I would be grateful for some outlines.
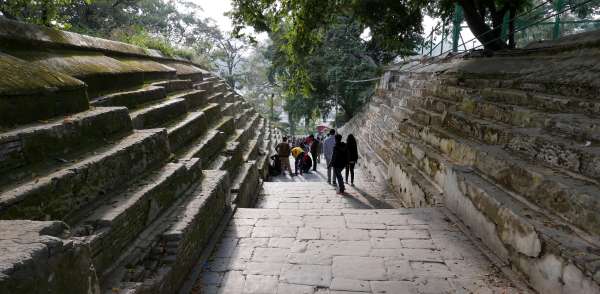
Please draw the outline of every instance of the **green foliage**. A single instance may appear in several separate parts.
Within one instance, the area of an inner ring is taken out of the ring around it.
[[[373,83],[356,83],[351,81],[369,79],[379,74],[379,67],[378,59],[372,56],[381,56],[381,50],[373,50],[369,47],[369,43],[360,38],[362,31],[361,25],[351,17],[338,16],[328,30],[323,32],[322,39],[316,47],[309,53],[303,55],[303,69],[309,85],[308,89],[298,90],[305,85],[296,80],[293,71],[293,64],[289,62],[288,55],[280,44],[286,40],[280,37],[281,30],[271,34],[273,43],[265,53],[273,63],[269,75],[271,80],[280,85],[283,91],[284,109],[288,114],[290,123],[290,130],[295,132],[300,122],[305,131],[311,130],[313,125],[334,111],[340,115],[341,121],[345,121],[354,115],[372,93]]]
[[[395,54],[380,54],[376,60],[383,62],[388,62],[396,55],[409,55],[420,39],[422,15],[422,5],[428,2],[421,0],[404,1],[390,0],[264,0],[260,1],[246,0],[233,0],[234,9],[231,15],[235,25],[234,33],[241,34],[243,26],[251,26],[257,31],[270,33],[272,38],[276,38],[279,52],[285,56],[286,69],[288,73],[287,84],[294,84],[286,90],[293,94],[300,92],[307,94],[312,90],[311,79],[307,64],[307,57],[314,52],[324,39],[326,32],[336,23],[338,16],[348,16],[357,20],[361,31],[369,26],[373,35],[367,46],[374,51],[389,51]]]
[[[0,0],[0,11],[4,16],[8,18],[45,26],[56,27],[68,29],[70,26],[67,16],[63,12],[73,6],[75,1],[73,0],[44,0],[40,1],[24,0]],[[92,0],[85,0],[84,3],[90,3]]]
[[[159,51],[163,54],[167,56],[171,57],[175,56],[175,52],[176,50],[167,40],[160,36],[152,36],[144,30],[138,29],[135,33],[130,35],[128,34],[117,35],[117,40],[135,45],[141,47],[150,49],[154,49]]]

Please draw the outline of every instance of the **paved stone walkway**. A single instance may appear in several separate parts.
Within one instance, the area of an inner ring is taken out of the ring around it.
[[[520,293],[511,284],[444,214],[444,208],[428,208],[412,209],[400,208],[395,200],[387,198],[389,193],[376,183],[361,179],[360,170],[357,174],[356,187],[349,187],[347,196],[336,195],[334,188],[323,180],[315,181],[310,179],[323,179],[324,172],[320,170],[314,174],[301,177],[275,179],[288,182],[265,182],[256,209],[238,209],[203,272],[199,287],[205,293],[376,293]]]

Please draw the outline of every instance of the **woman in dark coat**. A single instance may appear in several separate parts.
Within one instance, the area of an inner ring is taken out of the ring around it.
[[[348,162],[348,152],[345,144],[342,140],[342,136],[338,134],[334,136],[335,141],[335,145],[333,149],[332,160],[330,164],[334,170],[334,174],[337,180],[338,188],[338,194],[343,194],[345,190],[342,174],[342,170],[347,166]]]
[[[346,146],[348,150],[348,163],[346,167],[346,171],[345,176],[346,184],[348,184],[348,177],[350,173],[351,179],[351,185],[353,185],[354,181],[354,168],[357,161],[358,157],[357,143],[355,137],[351,134],[349,134],[347,138]]]

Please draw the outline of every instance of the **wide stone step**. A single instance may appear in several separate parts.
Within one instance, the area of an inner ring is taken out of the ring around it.
[[[2,252],[0,259],[2,266],[0,270],[0,293],[40,293],[40,291],[48,293],[94,293],[98,286],[98,282],[90,256],[89,248],[77,240],[69,240],[70,234],[68,226],[58,221],[0,220],[0,232],[2,232],[0,245]],[[86,281],[70,285],[69,281]]]
[[[201,158],[207,166],[214,157],[214,156],[225,148],[227,138],[233,129],[233,117],[224,117],[221,121],[216,124],[203,136],[188,144],[189,147],[176,157],[183,159],[188,159],[196,157]]]
[[[123,249],[142,231],[159,216],[196,181],[201,177],[202,172],[199,159],[190,160],[167,164],[161,169],[145,175],[140,179],[131,183],[128,189],[109,199],[103,200],[101,205],[97,207],[74,229],[80,237],[84,237],[91,250],[96,270],[102,274],[121,254]]]
[[[554,113],[542,112],[519,106],[501,104],[496,102],[495,98],[488,100],[490,98],[478,96],[474,98],[464,97],[460,103],[455,103],[451,101],[435,97],[407,97],[408,106],[419,107],[424,109],[442,114],[445,112],[453,113],[459,111],[477,118],[486,120],[489,119],[494,121],[511,125],[517,127],[532,128],[536,127],[543,128],[549,131],[568,136],[575,140],[582,141],[588,140],[593,141],[600,141],[600,120],[583,114],[575,113],[569,113],[565,111],[561,113]]]
[[[208,97],[214,93],[213,83],[212,81],[208,81],[205,79],[204,81],[197,83],[196,83],[193,85],[194,89],[200,90],[204,90],[207,94]]]
[[[217,92],[223,92],[223,93],[227,91],[228,89],[228,87],[226,83],[221,82],[213,85],[214,91]]]
[[[206,114],[201,111],[187,113],[180,121],[176,122],[170,126],[167,126],[167,130],[171,149],[175,151],[202,135],[207,131],[209,124]]]
[[[5,133],[0,133],[0,176],[10,171],[11,175],[6,175],[6,180],[16,178],[14,169],[26,167],[48,161],[49,158],[62,158],[70,154],[97,144],[103,144],[104,140],[124,135],[131,132],[132,128],[127,109],[120,107],[108,107],[94,109],[46,123],[27,126],[18,128]]]
[[[160,86],[147,86],[140,89],[114,93],[99,97],[89,102],[91,106],[123,106],[131,109],[143,104],[153,101],[160,100],[166,98],[167,93],[164,87]]]
[[[191,80],[190,80],[184,79],[186,80],[172,80],[157,82],[150,84],[153,86],[159,86],[164,87],[167,93],[172,93],[174,92],[193,89],[193,84]]]
[[[562,168],[592,178],[600,179],[600,149],[597,143],[588,142],[588,144],[575,142],[565,134],[565,138],[557,136],[557,132],[548,132],[538,129],[521,129],[510,126],[472,118],[459,112],[454,112],[446,115],[446,125],[455,131],[488,144],[503,144],[510,150],[516,151],[525,154],[530,158],[538,160],[547,165]]]
[[[577,226],[593,234],[600,234],[597,228],[600,221],[595,212],[600,208],[600,201],[592,195],[600,195],[600,189],[597,184],[577,177],[572,177],[554,170],[537,165],[510,154],[498,146],[481,145],[452,135],[434,128],[427,128],[406,124],[400,129],[400,133],[416,140],[422,140],[432,147],[427,147],[415,142],[400,144],[401,153],[408,157],[422,171],[431,179],[442,179],[446,176],[440,175],[440,159],[439,152],[456,164],[472,167],[485,176],[521,196],[528,201],[561,217],[568,222]]]
[[[38,121],[71,114],[87,110],[89,106],[85,83],[68,75],[0,52],[0,70],[3,74],[0,84],[2,91],[0,98],[0,126],[9,128],[19,125],[31,123]],[[3,41],[4,45],[12,41]]]
[[[229,103],[233,103],[235,100],[235,96],[233,92],[232,92],[229,91],[225,93],[223,97],[224,101],[228,102]]]
[[[208,98],[206,91],[202,90],[191,90],[193,91],[189,91],[170,97],[177,99],[181,98],[185,99],[188,106],[188,109],[193,110],[206,106],[207,102],[207,96]]]
[[[186,100],[182,98],[174,98],[172,99],[167,99],[156,104],[148,105],[144,108],[131,112],[131,118],[134,129],[146,129],[155,127],[159,127],[175,119],[184,115],[188,110]]]
[[[206,170],[201,184],[190,192],[186,199],[171,211],[168,218],[164,219],[166,229],[158,235],[158,240],[154,242],[152,250],[148,250],[144,258],[138,259],[129,267],[140,268],[141,274],[121,268],[121,280],[117,284],[107,285],[105,293],[174,293],[178,291],[190,271],[197,261],[204,248],[224,216],[229,209],[230,193],[227,186],[229,182],[227,173],[223,171]],[[124,267],[127,263],[122,263]]]
[[[258,154],[258,149],[259,145],[258,144],[259,140],[250,140],[246,143],[246,147],[243,153],[242,157],[243,161],[254,160],[257,158]]]
[[[110,192],[130,180],[166,161],[171,154],[166,131],[162,129],[153,129],[149,130],[138,131],[104,148],[95,151],[93,155],[71,164],[64,164],[57,170],[48,174],[36,176],[27,182],[7,187],[0,193],[0,219],[20,219],[24,218],[38,220],[51,219],[68,220],[82,208],[92,201],[104,197]]]
[[[567,112],[581,113],[593,115],[600,115],[600,102],[578,98],[573,96],[564,96],[522,91],[521,90],[496,88],[491,88],[487,89],[482,89],[481,94],[485,97],[492,100],[509,104],[524,106],[544,111],[563,113]]]
[[[223,98],[223,93],[221,92],[217,92],[213,91],[211,95],[207,98],[207,102],[210,103],[216,103],[222,106],[223,107],[225,106],[225,102]]]
[[[234,116],[234,119],[237,113],[235,109],[236,105],[233,103],[223,103],[221,107],[221,112],[225,115]],[[212,102],[215,103],[217,102]]]
[[[259,175],[256,163],[255,161],[250,161],[242,164],[238,173],[231,183],[232,203],[241,208],[248,208],[253,207],[257,199],[259,184]]]
[[[207,120],[211,125],[217,123],[225,114],[222,113],[219,105],[215,103],[210,103],[205,107],[201,110],[207,115]]]

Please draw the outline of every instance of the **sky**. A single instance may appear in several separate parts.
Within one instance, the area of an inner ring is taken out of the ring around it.
[[[231,10],[232,6],[230,0],[193,0],[192,2],[196,3],[202,7],[203,12],[199,14],[204,17],[208,17],[213,19],[218,27],[223,31],[232,31],[232,26],[231,21],[224,13]]]

